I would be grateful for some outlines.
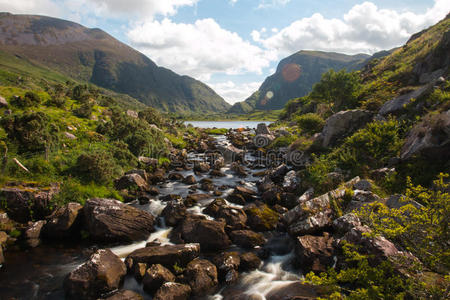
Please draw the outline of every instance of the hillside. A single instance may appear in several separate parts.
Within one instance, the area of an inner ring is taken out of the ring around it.
[[[281,109],[291,99],[303,96],[310,92],[313,84],[319,81],[323,73],[330,69],[340,70],[344,68],[348,70],[356,70],[361,68],[370,56],[362,54],[350,56],[343,54],[329,52],[311,51],[300,51],[280,61],[274,74],[265,79],[265,80],[259,89],[243,102],[246,104],[239,103],[235,104],[229,111],[231,113],[246,113],[253,109],[268,110]]]
[[[92,83],[104,88],[136,98],[143,103],[168,112],[193,112],[226,111],[230,106],[209,87],[199,81],[187,76],[181,76],[167,69],[158,66],[144,55],[115,39],[100,29],[89,29],[73,22],[43,16],[17,15],[2,13],[0,17],[0,50],[28,63],[52,70],[76,80]]]

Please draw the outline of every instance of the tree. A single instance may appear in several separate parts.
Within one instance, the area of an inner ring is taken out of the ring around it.
[[[360,78],[356,72],[347,73],[344,69],[336,72],[331,68],[329,71],[323,74],[320,82],[315,84],[311,93],[311,98],[320,102],[330,104],[333,111],[338,111],[356,107],[358,100],[358,96],[360,89]]]

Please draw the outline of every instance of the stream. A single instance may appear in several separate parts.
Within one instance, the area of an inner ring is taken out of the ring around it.
[[[65,276],[72,270],[86,261],[95,249],[92,245],[66,243],[62,244],[45,244],[33,249],[14,251],[9,251],[5,253],[6,264],[0,268],[0,299],[64,299],[63,282]],[[212,300],[229,299],[237,299],[236,295],[249,294],[254,299],[264,299],[267,294],[277,288],[287,285],[300,279],[299,271],[291,269],[291,260],[293,256],[293,245],[287,234],[278,232],[267,232],[263,234],[268,240],[265,248],[271,251],[258,269],[250,272],[240,273],[238,282],[230,286],[219,286],[218,293],[203,298]],[[157,198],[170,194],[176,194],[186,197],[189,192],[189,186],[178,181],[169,181],[159,186],[160,194],[147,204],[142,205],[136,200],[129,204],[135,207],[150,212],[155,216],[159,216],[166,204]],[[109,248],[117,255],[123,259],[134,250],[145,247],[146,243],[157,240],[161,244],[172,244],[167,237],[172,228],[165,225],[164,219],[159,218],[155,231],[146,240],[127,245],[121,245]],[[243,185],[248,188],[256,190],[256,183],[259,178],[252,175],[252,170],[247,169],[249,175],[243,179],[238,177],[231,171],[229,163],[220,170],[227,176],[218,178],[210,177],[216,186],[227,186],[221,198],[226,198],[227,194],[232,192],[235,185]],[[144,299],[152,299],[149,295],[143,291],[142,284],[138,283],[132,275],[127,275],[124,282],[123,289],[133,290],[143,295]],[[201,201],[193,207],[188,209],[189,213],[203,215],[202,210],[216,198],[212,194],[210,199]],[[193,175],[198,181],[208,175],[195,175],[193,170],[179,172],[184,176]],[[215,138],[217,144],[224,144],[229,143],[224,136],[220,136]],[[246,252],[233,244],[230,250]],[[229,203],[232,206],[239,207],[241,206]]]

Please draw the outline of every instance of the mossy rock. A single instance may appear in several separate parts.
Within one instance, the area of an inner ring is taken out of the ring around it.
[[[265,204],[261,203],[253,203],[248,205],[244,208],[245,212],[248,216],[247,225],[256,231],[268,231],[276,229],[280,216],[278,213]]]

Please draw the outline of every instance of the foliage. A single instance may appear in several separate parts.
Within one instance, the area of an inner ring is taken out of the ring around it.
[[[295,120],[304,133],[311,134],[313,134],[322,131],[322,129],[325,123],[325,121],[322,117],[315,113],[309,113],[298,116]]]
[[[91,183],[85,185],[74,179],[70,178],[63,182],[61,186],[60,191],[54,198],[55,203],[59,205],[63,205],[70,202],[77,202],[84,205],[86,200],[92,198],[110,198],[117,199],[122,201],[123,200],[119,193],[111,187],[96,184],[91,182]]]
[[[367,126],[346,139],[344,143],[331,154],[330,158],[336,161],[339,167],[347,170],[351,170],[353,175],[362,175],[370,169],[376,169],[386,164],[390,158],[398,156],[403,143],[403,137],[405,130],[402,123],[394,119],[390,119],[386,121],[377,121],[367,124]]]
[[[346,259],[346,263],[349,267],[337,271],[331,267],[327,272],[317,275],[311,272],[306,275],[305,281],[312,284],[329,286],[336,291],[330,299],[403,299],[410,288],[410,283],[394,273],[392,265],[389,261],[385,261],[375,266],[369,265],[368,255],[362,255],[357,251],[357,247],[351,244],[347,243],[343,245],[343,253]]]
[[[381,203],[374,203],[362,208],[358,213],[361,219],[373,229],[375,233],[384,235],[386,237],[395,241],[416,255],[423,262],[432,268],[442,272],[450,270],[450,252],[448,248],[448,242],[450,239],[449,222],[450,218],[450,195],[448,191],[450,186],[446,181],[449,175],[441,173],[431,189],[413,185],[408,178],[406,194],[403,200],[405,205],[397,209],[390,209]],[[413,205],[413,200],[422,205]]]
[[[161,114],[155,109],[151,107],[147,107],[147,108],[143,110],[138,113],[139,118],[146,121],[146,122],[150,124],[154,124],[157,126],[161,126],[163,122],[163,119]]]
[[[76,165],[74,167],[74,171],[83,179],[88,181],[92,181],[99,184],[107,184],[119,173],[117,164],[115,163],[114,159],[110,153],[106,151],[96,151],[92,153],[84,153],[80,155],[77,159]]]
[[[89,119],[91,117],[93,110],[94,103],[89,101],[82,103],[80,107],[74,110],[74,114],[79,117],[81,118],[85,118]]]
[[[329,104],[332,106],[334,111],[338,111],[356,107],[358,103],[358,94],[360,90],[360,79],[358,73],[355,72],[347,73],[344,69],[337,72],[332,69],[322,75],[320,82],[316,83],[313,87],[310,97],[315,100]]]
[[[4,117],[0,121],[1,126],[3,127],[11,141],[16,141],[19,147],[19,151],[23,152],[32,151],[44,151],[49,146],[57,141],[57,136],[58,128],[52,124],[49,116],[43,112],[27,112],[23,114],[17,114]]]

